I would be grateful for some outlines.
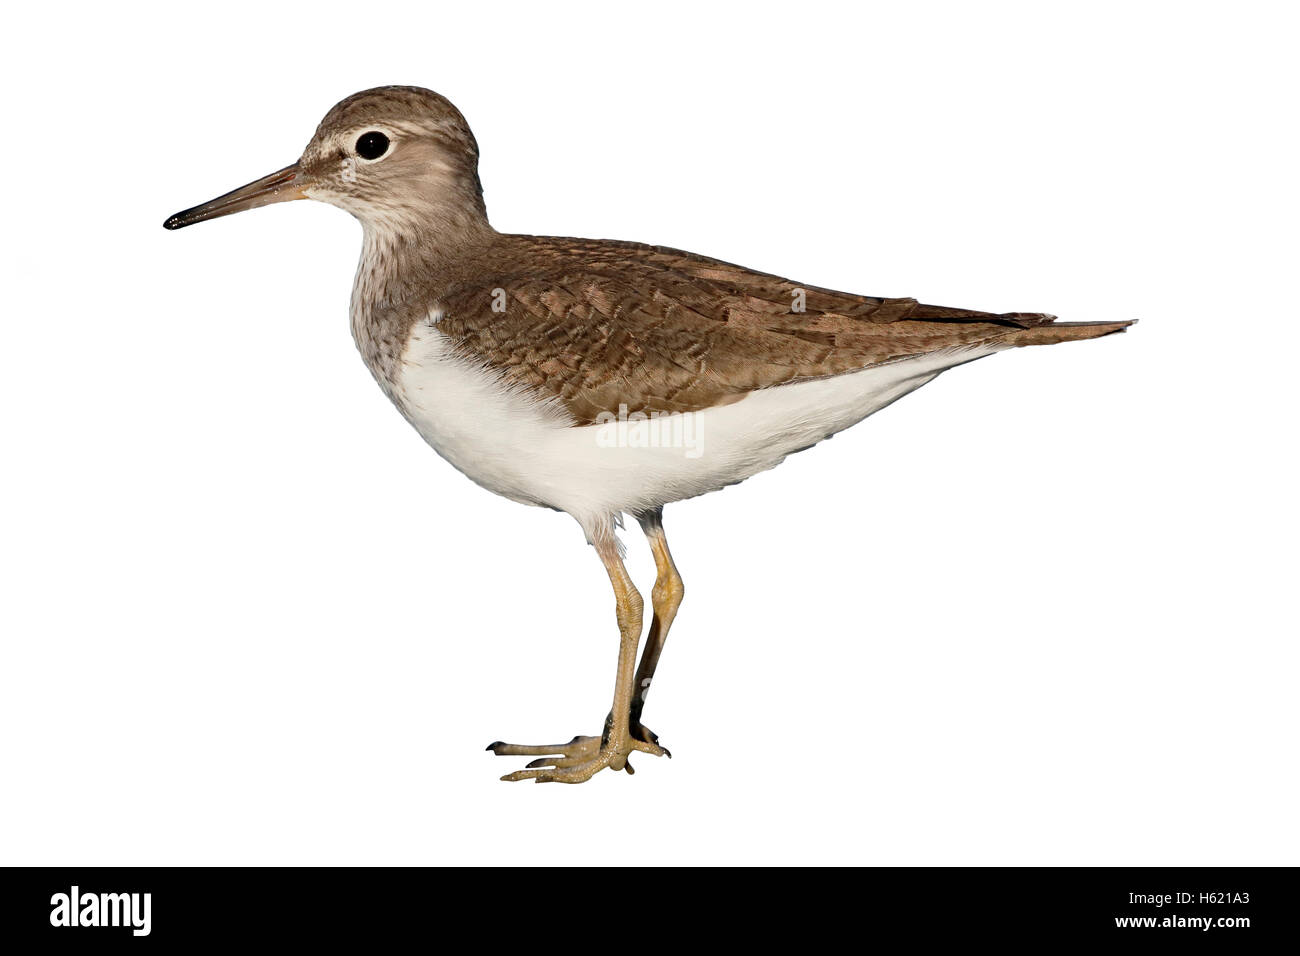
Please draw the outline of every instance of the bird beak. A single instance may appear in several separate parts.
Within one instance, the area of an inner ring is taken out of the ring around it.
[[[275,203],[308,198],[305,193],[305,184],[299,165],[296,163],[209,201],[173,215],[164,222],[165,229],[174,230],[196,223]]]

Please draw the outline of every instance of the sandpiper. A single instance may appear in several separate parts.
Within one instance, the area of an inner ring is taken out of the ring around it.
[[[500,234],[490,226],[482,196],[476,141],[458,109],[429,89],[393,86],[356,93],[329,110],[297,163],[166,220],[168,230],[272,203],[309,198],[337,205],[361,221],[365,240],[350,304],[351,331],[369,370],[399,410],[437,452],[476,483],[511,500],[566,511],[578,521],[612,581],[620,639],[613,704],[602,733],[554,745],[490,744],[494,754],[538,757],[503,780],[583,782],[604,768],[632,771],[629,754],[669,755],[641,719],[646,696],[684,592],[662,527],[663,506],[744,480],[846,428],[953,367],[1009,348],[1094,338],[1121,331],[1132,322],[1060,323],[1040,312],[999,314],[819,289],[691,253],[638,243]],[[652,620],[638,665],[644,603],[624,567],[616,529],[626,513],[637,518],[657,563]]]

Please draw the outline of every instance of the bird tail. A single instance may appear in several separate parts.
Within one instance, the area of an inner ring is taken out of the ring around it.
[[[1053,316],[1043,316],[1044,322],[1017,330],[1003,337],[1001,341],[1012,346],[1048,345],[1063,342],[1096,338],[1120,332],[1138,320],[1089,323],[1056,323]]]

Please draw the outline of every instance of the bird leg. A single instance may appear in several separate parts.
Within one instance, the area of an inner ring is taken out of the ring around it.
[[[662,525],[662,507],[637,516],[650,544],[656,565],[657,577],[652,592],[653,616],[645,646],[634,679],[635,690],[629,717],[631,737],[658,745],[658,737],[640,722],[640,718],[666,638],[684,595],[684,585],[671,556]]]
[[[604,768],[633,772],[627,758],[633,750],[660,756],[667,752],[651,741],[633,738],[630,732],[630,715],[634,693],[636,654],[643,617],[643,601],[630,578],[618,553],[617,543],[612,532],[596,537],[593,542],[610,578],[616,598],[616,614],[620,635],[616,683],[613,705],[601,737],[576,737],[567,744],[548,746],[524,746],[495,742],[487,748],[497,755],[542,755],[525,769],[502,776],[501,780],[512,781],[533,779],[539,782],[582,783]]]

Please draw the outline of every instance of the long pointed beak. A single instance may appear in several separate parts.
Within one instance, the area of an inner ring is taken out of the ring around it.
[[[209,201],[173,215],[164,222],[165,229],[174,230],[200,222],[275,203],[307,198],[299,167],[296,163]]]

